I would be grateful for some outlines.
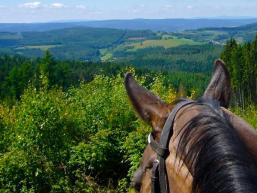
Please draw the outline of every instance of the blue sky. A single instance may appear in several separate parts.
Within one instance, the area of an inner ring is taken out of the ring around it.
[[[91,20],[114,19],[150,18],[195,18],[202,17],[200,18],[211,17],[239,17],[243,16],[252,17],[257,17],[257,0],[177,0],[0,0],[0,22],[42,22],[66,20]]]

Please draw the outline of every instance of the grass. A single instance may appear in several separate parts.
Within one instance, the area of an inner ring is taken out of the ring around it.
[[[177,47],[183,45],[197,45],[201,44],[201,43],[193,41],[193,40],[182,38],[170,38],[172,39],[168,39],[152,40],[147,40],[140,42],[129,44],[129,46],[133,46],[133,50],[141,49],[151,47],[161,47],[168,48]]]
[[[183,45],[199,45],[203,44],[203,43],[192,40],[191,39],[179,38],[169,35],[164,35],[160,34],[161,39],[142,40],[132,41],[128,41],[111,48],[100,49],[101,56],[101,60],[104,61],[109,61],[113,59],[113,55],[112,53],[119,51],[123,52],[132,51],[137,51],[138,49],[142,49],[152,47],[159,47],[170,48],[177,47]]]
[[[27,46],[15,48],[18,50],[33,49],[40,49],[42,51],[46,51],[52,48],[59,47],[63,46],[61,45],[40,45],[36,46]]]
[[[104,49],[100,49],[101,59],[101,61],[110,61],[113,57],[112,53],[107,49],[106,48]]]
[[[112,53],[107,53],[101,57],[101,60],[104,61],[108,61],[112,59],[113,57]]]
[[[211,30],[198,30],[196,31],[185,31],[178,34],[180,38],[181,37],[185,37],[191,39],[195,41],[205,42],[209,42],[211,40],[219,41],[220,43],[224,43],[229,37],[227,32]]]
[[[244,109],[239,108],[237,107],[238,108],[233,108],[232,111],[239,116],[245,120],[251,125],[255,128],[257,129],[257,106],[251,105],[250,105]]]

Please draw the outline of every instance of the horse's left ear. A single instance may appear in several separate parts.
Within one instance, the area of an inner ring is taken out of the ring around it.
[[[134,79],[130,73],[125,74],[125,86],[130,100],[134,108],[142,119],[146,122],[153,127],[154,131],[161,131],[165,121],[170,111],[169,105],[165,103],[157,96],[138,84]]]
[[[230,100],[231,92],[230,78],[229,73],[223,61],[219,59],[217,60],[216,60],[214,64],[215,66],[213,74],[210,82],[207,88],[204,93],[203,97],[206,98],[217,100],[220,102],[220,105],[226,108],[228,108]]]

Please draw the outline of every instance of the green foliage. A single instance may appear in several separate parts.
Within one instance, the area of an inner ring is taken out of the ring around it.
[[[89,82],[97,75],[106,75],[110,77],[114,76],[128,69],[128,65],[122,63],[118,64],[108,63],[97,63],[73,61],[60,61],[55,59],[51,53],[47,51],[42,59],[29,59],[17,56],[0,56],[0,98],[9,104],[15,103],[15,100],[20,98],[28,84],[31,84],[38,89],[46,84],[48,88],[60,87],[66,92],[71,86],[78,87],[81,81]],[[164,66],[154,66],[150,67],[157,70],[153,71],[146,68],[142,61],[142,65],[138,66],[137,69],[138,74],[146,77],[147,84],[153,81],[153,77],[158,76],[158,74],[164,74],[164,85],[173,85],[174,88],[178,90],[182,84],[189,96],[191,91],[195,89],[198,93],[202,93],[207,84],[208,80],[208,74],[204,73],[197,73],[187,72],[194,68],[188,66],[194,66],[197,61],[190,61],[186,62],[181,60],[184,64],[179,62],[176,64],[171,64],[183,69],[186,71],[172,71],[173,67],[170,70]],[[204,62],[196,68],[200,69],[204,66],[207,70],[211,64],[214,57],[209,60],[208,64]],[[173,52],[178,52],[178,56],[186,48],[181,48]],[[201,55],[201,51],[195,58],[197,58]],[[187,54],[179,56],[185,58]],[[194,51],[198,52],[198,48]]]
[[[114,50],[113,57],[119,62],[130,63],[137,67],[144,68],[148,68],[164,72],[170,71],[199,72],[208,72],[212,69],[213,61],[218,58],[222,50],[222,46],[209,44],[205,44],[203,45],[186,45],[173,48],[169,48],[165,49],[164,47],[152,47],[141,49],[135,51],[131,51],[128,49],[124,49]]]
[[[28,59],[17,56],[0,56],[0,96],[3,102],[0,106],[0,192],[50,192],[54,193],[65,192],[69,193],[76,192],[90,193],[95,192],[127,192],[130,178],[138,165],[147,141],[147,134],[151,131],[150,127],[137,119],[128,100],[123,84],[123,72],[132,71],[135,75],[135,69],[126,66],[126,62],[132,62],[137,66],[136,77],[141,83],[167,102],[171,102],[178,96],[183,94],[193,98],[199,95],[208,83],[209,71],[214,58],[220,53],[221,47],[210,45],[200,45],[202,46],[179,47],[170,49],[148,48],[135,53],[127,53],[119,56],[125,64],[100,63],[69,61],[60,61],[55,59],[50,52],[46,52],[44,57],[40,59]],[[256,42],[241,46],[232,40],[225,48],[222,56],[224,60],[228,61],[228,66],[232,73],[233,89],[243,88],[247,89],[252,87],[254,83],[249,83],[255,76],[256,71],[250,72],[251,67],[255,65]],[[256,127],[256,109],[253,105],[242,110],[235,109],[236,113],[242,116]],[[124,36],[133,38],[135,34],[128,34]],[[152,72],[148,67],[158,71]],[[162,59],[168,57],[167,61]]]
[[[78,86],[81,81],[91,81],[96,74],[110,75],[115,75],[119,72],[121,68],[119,65],[107,63],[93,63],[89,62],[67,61],[56,61],[50,52],[46,52],[44,57],[40,59],[29,59],[18,56],[0,56],[0,99],[4,99],[8,103],[14,102],[16,98],[19,99],[22,94],[29,83],[33,84],[38,90],[42,83],[43,85],[42,78],[43,76],[47,78],[47,84],[49,88],[56,87],[54,86],[62,87],[65,91],[71,86]]]
[[[129,47],[129,50],[134,50],[141,49],[149,47],[161,47],[168,48],[177,47],[183,45],[196,45],[200,44],[200,43],[193,41],[189,39],[180,38],[182,39],[176,38],[165,38],[167,39],[151,40],[147,40],[140,42],[129,44],[126,46]]]
[[[255,37],[257,25],[253,24],[239,27],[217,28],[209,28],[194,30],[188,30],[174,33],[162,32],[153,32],[149,30],[124,30],[101,28],[77,27],[71,24],[70,29],[63,25],[64,29],[52,30],[47,31],[45,27],[41,32],[36,31],[37,26],[33,26],[28,32],[0,32],[0,53],[11,54],[17,54],[28,57],[42,57],[45,51],[49,49],[54,55],[58,59],[98,61],[105,59],[115,60],[115,57],[111,57],[114,52],[121,51],[121,53],[126,54],[130,50],[134,50],[138,48],[153,47],[158,48],[168,48],[183,45],[195,45],[201,43],[205,44],[207,43],[221,47],[230,37],[235,38],[237,41],[242,42],[250,41]],[[183,23],[183,27],[186,21],[173,21],[170,25],[166,23],[164,26],[169,26],[169,28],[177,22],[176,26],[172,31]],[[54,29],[56,28],[55,24],[51,24],[50,29]],[[103,54],[102,50],[108,50],[108,54]],[[144,22],[149,22],[147,21],[139,21],[139,23]],[[164,20],[158,22],[168,22]],[[162,64],[160,60],[158,64]]]
[[[253,105],[249,105],[244,109],[237,107],[232,108],[232,109],[234,112],[245,120],[255,128],[257,128],[257,106]]]
[[[225,43],[228,39],[232,38],[237,40],[237,41],[241,43],[244,42],[252,41],[256,35],[256,31],[257,27],[256,23],[235,27],[230,27],[210,28],[206,28],[195,30],[187,30],[179,33],[175,33],[176,36],[182,38],[188,38],[193,40],[196,41],[208,42],[216,44],[221,44]]]
[[[256,103],[257,91],[257,61],[256,53],[257,55],[257,35],[255,39],[252,43],[246,43],[242,45],[238,44],[234,39],[229,40],[225,46],[224,50],[221,56],[225,62],[230,72],[232,85],[234,93],[235,94],[233,100],[235,105],[240,105],[238,106],[246,107],[250,103]]]
[[[141,124],[137,130],[130,133],[126,139],[125,143],[123,145],[127,153],[126,154],[127,157],[126,158],[129,163],[130,161],[130,166],[131,166],[128,172],[128,176],[131,177],[132,177],[133,173],[138,168],[140,159],[142,157],[142,153],[146,145],[147,139],[148,134],[151,132],[151,129],[147,126],[143,124]]]
[[[12,107],[0,106],[1,133],[0,156],[0,192],[6,192],[113,192],[116,187],[121,193],[126,191],[129,183],[129,179],[138,165],[143,150],[146,142],[146,137],[150,130],[146,125],[138,121],[133,112],[123,85],[123,78],[118,75],[112,78],[100,75],[89,82],[82,82],[78,88],[70,88],[65,92],[60,89],[50,87],[46,84],[50,82],[43,76],[38,88],[32,85],[27,88],[21,98]],[[166,88],[162,76],[152,77],[148,85],[154,92],[168,101],[175,96],[174,89]],[[147,78],[141,77],[141,82],[146,84]]]
[[[37,32],[29,31],[31,32],[9,33],[8,32],[2,33],[0,31],[0,53],[10,54],[17,54],[28,57],[42,57],[45,51],[49,50],[53,53],[56,58],[61,59],[66,59],[72,60],[74,59],[83,61],[87,60],[94,61],[100,61],[100,49],[110,48],[123,43],[125,41],[131,38],[141,38],[145,39],[152,38],[156,38],[155,33],[148,30],[123,30],[103,28],[75,27],[68,28],[48,31]]]
[[[1,127],[2,131],[1,136],[0,173],[0,183],[1,191],[15,192],[95,192],[96,182],[100,184],[108,184],[110,180],[116,185],[119,179],[125,177],[127,172],[128,163],[124,161],[124,154],[122,143],[131,131],[135,130],[135,126],[134,122],[136,119],[128,103],[125,91],[123,87],[123,79],[119,77],[114,78],[110,78],[102,76],[97,76],[94,80],[88,83],[81,83],[80,88],[72,88],[65,93],[59,89],[52,89],[48,90],[48,87],[42,87],[38,89],[32,86],[25,91],[20,100],[13,108],[8,110],[8,107],[1,106]],[[2,142],[9,143],[8,147]]]
[[[17,105],[12,111],[15,115],[15,119],[11,125],[8,125],[13,132],[9,137],[11,140],[11,144],[7,152],[1,155],[1,162],[0,167],[2,182],[0,187],[6,188],[13,192],[22,191],[24,188],[30,191],[35,190],[35,192],[45,192],[50,190],[51,185],[55,183],[55,181],[61,172],[60,167],[67,158],[68,154],[68,147],[73,141],[73,127],[69,127],[69,121],[66,115],[66,105],[64,98],[64,93],[58,90],[54,90],[50,91],[44,90],[37,91],[33,88],[29,88],[22,97],[21,101]]]
[[[120,165],[119,161],[122,159],[121,155],[117,155],[120,151],[119,147],[115,145],[117,145],[117,139],[114,138],[112,131],[108,130],[101,130],[90,138],[88,143],[82,142],[76,146],[72,147],[70,154],[70,159],[68,164],[70,169],[73,171],[74,175],[79,172],[87,173],[93,176],[101,176],[106,178],[109,174],[115,179],[119,175],[118,170],[118,166]],[[117,166],[116,171],[115,172],[111,166],[114,164]],[[100,181],[104,182],[104,178],[100,179]]]

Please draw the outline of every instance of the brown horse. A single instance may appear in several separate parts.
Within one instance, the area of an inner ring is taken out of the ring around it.
[[[139,85],[133,78],[131,74],[126,74],[125,81],[125,86],[129,97],[136,111],[142,119],[152,126],[153,130],[149,137],[148,144],[145,149],[138,169],[135,173],[131,184],[137,190],[143,193],[157,192],[184,193],[257,193],[257,134],[255,130],[243,120],[228,110],[231,91],[229,74],[222,60],[217,60],[212,78],[203,96],[197,101],[182,100],[173,104],[166,104],[158,97]]]

